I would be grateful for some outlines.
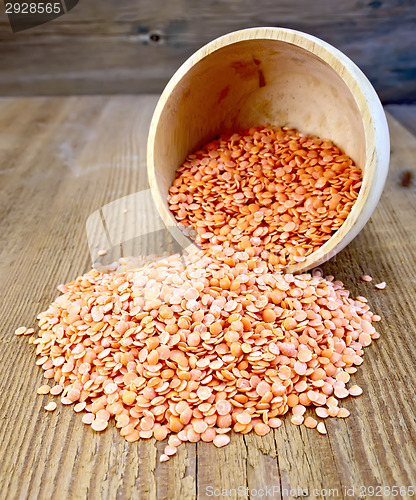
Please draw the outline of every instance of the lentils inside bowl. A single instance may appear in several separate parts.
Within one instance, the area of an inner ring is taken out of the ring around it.
[[[343,224],[357,198],[362,181],[361,170],[354,165],[354,161],[330,141],[303,134],[294,129],[266,125],[223,136],[189,155],[178,170],[168,196],[169,207],[181,225],[190,226],[197,230],[199,244],[204,248],[217,244],[227,244],[238,250],[243,250],[253,245],[266,251],[263,256],[274,265],[284,266],[301,262],[330,238]]]

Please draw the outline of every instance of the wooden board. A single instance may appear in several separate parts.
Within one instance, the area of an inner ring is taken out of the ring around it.
[[[0,95],[51,95],[161,92],[165,84],[184,60],[200,47],[219,36],[240,29],[259,26],[277,26],[296,29],[319,37],[339,48],[355,61],[374,84],[384,102],[416,101],[415,77],[416,13],[414,0],[345,0],[334,5],[333,0],[320,0],[314,3],[307,0],[264,0],[257,2],[246,0],[176,0],[168,3],[164,0],[131,1],[127,0],[82,0],[71,11],[56,20],[29,30],[13,34],[3,9],[0,14],[1,71],[0,76]]]
[[[284,421],[284,426],[265,437],[233,435],[230,445],[222,449],[203,443],[181,445],[176,456],[166,464],[160,464],[158,459],[165,444],[151,440],[130,444],[124,441],[114,427],[98,435],[81,423],[81,416],[61,404],[53,414],[46,414],[42,407],[51,397],[35,395],[43,380],[32,345],[12,334],[18,325],[35,326],[35,318],[58,294],[55,287],[88,270],[91,263],[86,231],[87,218],[106,204],[147,187],[145,164],[147,130],[157,97],[153,96],[118,97],[22,98],[0,99],[0,288],[1,298],[0,319],[0,499],[121,499],[178,500],[214,498],[214,488],[240,488],[241,499],[256,498],[251,490],[268,487],[284,492],[267,498],[290,499],[307,490],[309,498],[365,498],[359,487],[380,486],[416,486],[416,421],[414,415],[414,398],[416,351],[414,340],[416,289],[413,270],[416,257],[416,138],[389,115],[392,144],[392,161],[386,188],[374,216],[357,238],[345,250],[324,266],[324,270],[342,280],[353,294],[367,296],[372,309],[384,317],[379,327],[381,338],[366,351],[365,361],[354,378],[364,389],[364,395],[357,399],[349,398],[344,405],[352,412],[348,420],[329,420],[327,437]],[[364,273],[373,274],[375,282],[386,281],[388,286],[382,292],[358,279]],[[390,499],[394,497],[382,490],[381,498]],[[343,488],[353,488],[355,494],[347,494]]]
[[[400,121],[400,123],[406,127],[408,131],[409,131],[414,135],[416,135],[416,122],[415,118],[416,114],[416,103],[411,105],[392,105],[388,106],[388,110],[391,115],[395,118]]]

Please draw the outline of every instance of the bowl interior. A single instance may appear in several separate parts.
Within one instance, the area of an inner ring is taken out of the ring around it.
[[[278,126],[294,127],[303,132],[331,140],[353,159],[365,177],[368,148],[362,114],[350,88],[334,68],[318,56],[306,49],[286,41],[274,39],[253,38],[228,44],[201,56],[201,50],[186,62],[173,78],[162,96],[155,113],[157,117],[150,145],[153,175],[149,175],[156,202],[166,225],[170,228],[177,224],[169,210],[166,197],[176,170],[184,160],[187,154],[221,134],[267,123]],[[173,234],[179,241],[183,237],[174,230]],[[181,241],[185,245],[190,242],[185,238]]]

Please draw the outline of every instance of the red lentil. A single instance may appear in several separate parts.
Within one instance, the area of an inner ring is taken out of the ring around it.
[[[347,418],[350,414],[349,410],[348,410],[344,408],[340,408],[337,415],[338,418]]]
[[[317,429],[319,433],[323,434],[327,434],[327,431],[324,423],[322,422],[321,422],[317,424]]]
[[[57,406],[56,402],[52,401],[51,400],[44,408],[45,410],[50,412],[54,411],[57,407]]]
[[[48,385],[43,385],[39,387],[37,391],[37,394],[41,395],[45,395],[49,393],[50,391],[50,386]]]
[[[358,396],[362,394],[363,390],[358,385],[354,385],[349,388],[349,394],[353,396]]]
[[[22,327],[17,328],[14,333],[15,335],[19,336],[25,334],[25,333],[27,330],[27,328],[22,326]]]
[[[318,423],[313,417],[307,416],[304,422],[304,424],[307,428],[311,428],[312,429],[317,427]]]

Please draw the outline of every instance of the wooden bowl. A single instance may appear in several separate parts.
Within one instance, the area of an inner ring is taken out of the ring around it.
[[[286,267],[286,272],[300,272],[316,267],[333,256],[348,244],[365,225],[377,204],[387,176],[389,160],[389,136],[385,114],[375,90],[360,69],[340,51],[315,37],[293,30],[278,28],[252,28],[228,34],[213,41],[200,49],[183,64],[168,83],[157,104],[150,127],[147,152],[147,166],[150,185],[157,208],[165,224],[182,247],[192,252],[196,248],[180,229],[168,206],[167,195],[177,169],[189,153],[222,133],[268,123],[273,125],[294,127],[303,132],[331,140],[354,160],[363,173],[363,182],[358,198],[345,222],[333,236],[303,262]]]

